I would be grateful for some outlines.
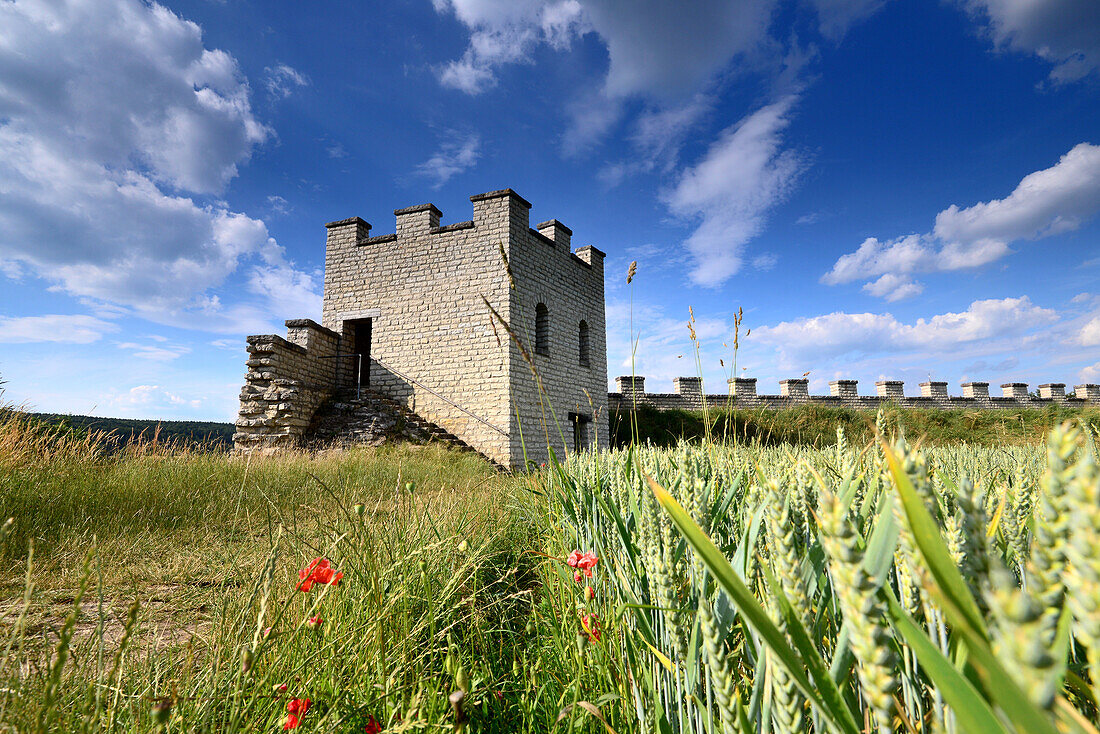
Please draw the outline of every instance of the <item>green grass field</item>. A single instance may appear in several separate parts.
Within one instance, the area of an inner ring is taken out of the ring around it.
[[[1097,683],[1090,671],[1100,652],[1100,482],[1093,429],[1067,428],[989,447],[925,436],[920,450],[901,440],[884,447],[853,428],[819,442],[762,440],[638,447],[576,457],[536,475],[501,475],[478,458],[429,444],[244,460],[217,453],[143,444],[106,452],[91,438],[44,429],[10,413],[0,422],[0,517],[13,519],[3,527],[0,608],[0,731],[279,731],[295,721],[301,731],[381,731],[594,732],[1095,732]],[[319,557],[344,574],[339,583],[299,591],[300,572]],[[597,563],[566,564],[573,550],[594,553]],[[898,421],[883,415],[879,427],[893,435]]]

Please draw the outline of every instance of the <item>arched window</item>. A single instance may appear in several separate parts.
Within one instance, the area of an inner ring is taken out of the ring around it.
[[[590,367],[589,346],[589,329],[586,320],[581,320],[579,324],[578,338],[579,350],[579,364],[586,367]]]
[[[535,326],[535,350],[537,354],[549,356],[549,322],[548,309],[544,303],[538,303],[536,307]]]

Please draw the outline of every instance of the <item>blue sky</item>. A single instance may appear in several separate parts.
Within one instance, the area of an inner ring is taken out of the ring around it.
[[[827,393],[829,379],[859,379],[861,393],[873,394],[876,379],[905,379],[909,395],[925,380],[1007,382],[1100,382],[1100,7],[1094,0],[767,0],[615,3],[608,0],[410,0],[388,3],[193,2],[143,3],[138,0],[0,1],[0,378],[7,381],[6,399],[38,410],[136,417],[231,420],[244,370],[244,335],[281,332],[284,318],[319,317],[325,221],[361,215],[381,234],[393,231],[393,208],[431,201],[444,211],[443,223],[469,219],[471,194],[510,186],[533,203],[532,223],[556,217],[574,230],[574,243],[606,251],[609,375],[630,374],[630,317],[639,340],[635,368],[651,391],[671,391],[671,377],[698,373],[686,323],[693,308],[707,390],[721,393],[732,372],[758,378],[760,393],[775,393],[777,380],[810,372],[811,392]],[[745,315],[734,369],[733,317],[740,306]],[[624,281],[631,260],[639,261],[633,286]]]

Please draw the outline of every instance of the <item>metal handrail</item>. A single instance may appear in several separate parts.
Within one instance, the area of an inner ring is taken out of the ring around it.
[[[357,390],[356,399],[360,399],[361,395],[362,375],[362,354],[359,353],[338,354],[333,355],[321,355],[319,358],[323,359],[328,358],[334,359],[344,357],[349,357],[353,356],[357,358],[357,375],[356,386]]]
[[[398,370],[372,356],[372,360],[381,366],[399,377],[412,383],[420,387],[443,401],[467,414],[480,422],[505,436],[510,436],[508,432],[500,428],[469,410],[437,392],[433,389],[413,378],[402,373]]]

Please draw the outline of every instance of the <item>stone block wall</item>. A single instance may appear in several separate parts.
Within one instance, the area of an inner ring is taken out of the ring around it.
[[[498,211],[509,220],[508,257],[515,287],[510,290],[510,323],[538,371],[542,393],[520,349],[513,343],[510,348],[510,386],[515,414],[510,449],[513,466],[526,460],[541,463],[548,459],[548,444],[561,459],[579,442],[584,448],[609,446],[607,405],[606,338],[604,303],[604,253],[591,245],[572,250],[572,231],[556,219],[529,227],[529,204],[509,190],[481,203]],[[537,314],[540,304],[545,308],[545,349],[538,349]],[[582,341],[586,342],[587,356],[582,353]],[[582,340],[582,321],[587,337]]]
[[[969,382],[961,384],[963,396],[949,396],[946,382],[925,382],[920,384],[921,396],[905,396],[903,381],[878,381],[875,396],[858,395],[856,380],[837,380],[830,382],[830,395],[809,395],[808,380],[803,378],[781,380],[779,395],[757,394],[755,378],[736,378],[728,380],[728,393],[703,395],[697,378],[674,377],[674,393],[646,393],[644,376],[622,376],[616,378],[618,391],[608,394],[610,411],[629,410],[634,405],[653,407],[659,410],[699,410],[705,402],[710,408],[782,408],[808,404],[833,406],[864,410],[874,410],[888,402],[904,408],[981,409],[1014,409],[1055,404],[1070,406],[1100,405],[1100,385],[1090,384],[1076,385],[1072,394],[1066,394],[1066,384],[1050,383],[1039,386],[1040,397],[1031,397],[1026,383],[1006,383],[1001,385],[1003,396],[989,397],[989,382]]]
[[[570,414],[601,416],[590,423],[592,437],[606,433],[606,357],[602,253],[591,246],[570,251],[571,231],[555,219],[531,229],[528,222],[529,203],[509,189],[471,196],[473,219],[441,226],[441,211],[429,203],[395,210],[395,234],[370,237],[371,225],[357,217],[328,224],[322,324],[339,335],[343,355],[356,353],[354,323],[371,318],[369,386],[404,404],[408,409],[437,424],[502,465],[522,466],[526,444],[528,460],[545,461],[547,437],[561,445],[555,424],[560,425],[571,449]],[[493,322],[490,305],[511,328],[537,362],[547,400],[541,400],[525,359],[502,326]],[[549,307],[549,356],[534,354],[534,310],[539,302]],[[354,384],[354,359],[344,356],[338,359],[337,383]],[[581,319],[588,327],[588,361],[581,364],[578,334]],[[543,406],[553,405],[549,431],[542,428]]]
[[[240,407],[234,437],[235,450],[244,453],[255,452],[266,453],[300,446],[305,431],[318,407],[333,393],[336,385],[336,356],[339,343],[338,335],[308,319],[286,321],[288,335],[286,339],[275,335],[255,335],[247,338],[248,369],[240,397]]]

